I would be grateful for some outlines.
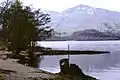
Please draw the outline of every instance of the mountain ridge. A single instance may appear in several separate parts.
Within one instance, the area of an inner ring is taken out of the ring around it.
[[[109,29],[104,26],[101,26],[102,23],[110,23],[108,24],[113,25],[113,22],[120,23],[120,18],[119,20],[120,14],[120,12],[115,11],[111,11],[100,8],[96,8],[85,5],[79,5],[74,7],[63,11],[64,12],[57,12],[51,11],[53,12],[48,12],[51,16],[51,21],[50,25],[56,30],[59,32],[63,31],[71,34],[76,31],[90,29],[96,29],[102,31],[103,31],[107,29]]]

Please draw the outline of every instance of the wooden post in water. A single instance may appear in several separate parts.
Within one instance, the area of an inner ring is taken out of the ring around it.
[[[71,63],[69,62],[70,58],[70,47],[68,43],[68,63]],[[70,67],[70,64],[69,65]]]

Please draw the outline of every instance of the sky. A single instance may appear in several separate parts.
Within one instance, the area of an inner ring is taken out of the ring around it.
[[[77,5],[83,4],[88,5],[93,7],[107,9],[113,11],[119,11],[120,13],[120,0],[21,0],[24,4],[25,5],[31,5],[36,8],[40,8],[45,10],[49,10],[59,12],[66,10],[65,9],[73,7]]]

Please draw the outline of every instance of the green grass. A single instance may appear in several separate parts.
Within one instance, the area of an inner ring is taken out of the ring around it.
[[[53,79],[50,80],[64,80],[62,77],[58,76]]]
[[[0,80],[4,80],[4,77],[2,73],[0,73]]]

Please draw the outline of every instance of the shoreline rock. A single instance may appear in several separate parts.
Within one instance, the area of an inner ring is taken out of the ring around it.
[[[63,75],[69,75],[72,79],[69,80],[98,80],[95,78],[90,76],[83,73],[82,69],[79,68],[78,65],[69,63],[69,59],[65,58],[63,59],[61,59],[60,62],[60,70],[61,68],[60,74]]]
[[[5,80],[86,80],[87,78],[86,79],[82,79],[80,76],[74,75],[70,75],[66,74],[64,75],[60,73],[57,73],[55,74],[45,71],[35,68],[23,65],[16,62],[18,60],[14,59],[11,59],[9,58],[5,60],[1,59],[0,60],[0,74],[1,72],[4,76]],[[84,76],[89,77],[89,79],[87,80],[97,80],[95,79],[94,79],[91,77],[87,75]],[[1,51],[0,53],[1,55]],[[3,52],[2,54],[4,54]]]

